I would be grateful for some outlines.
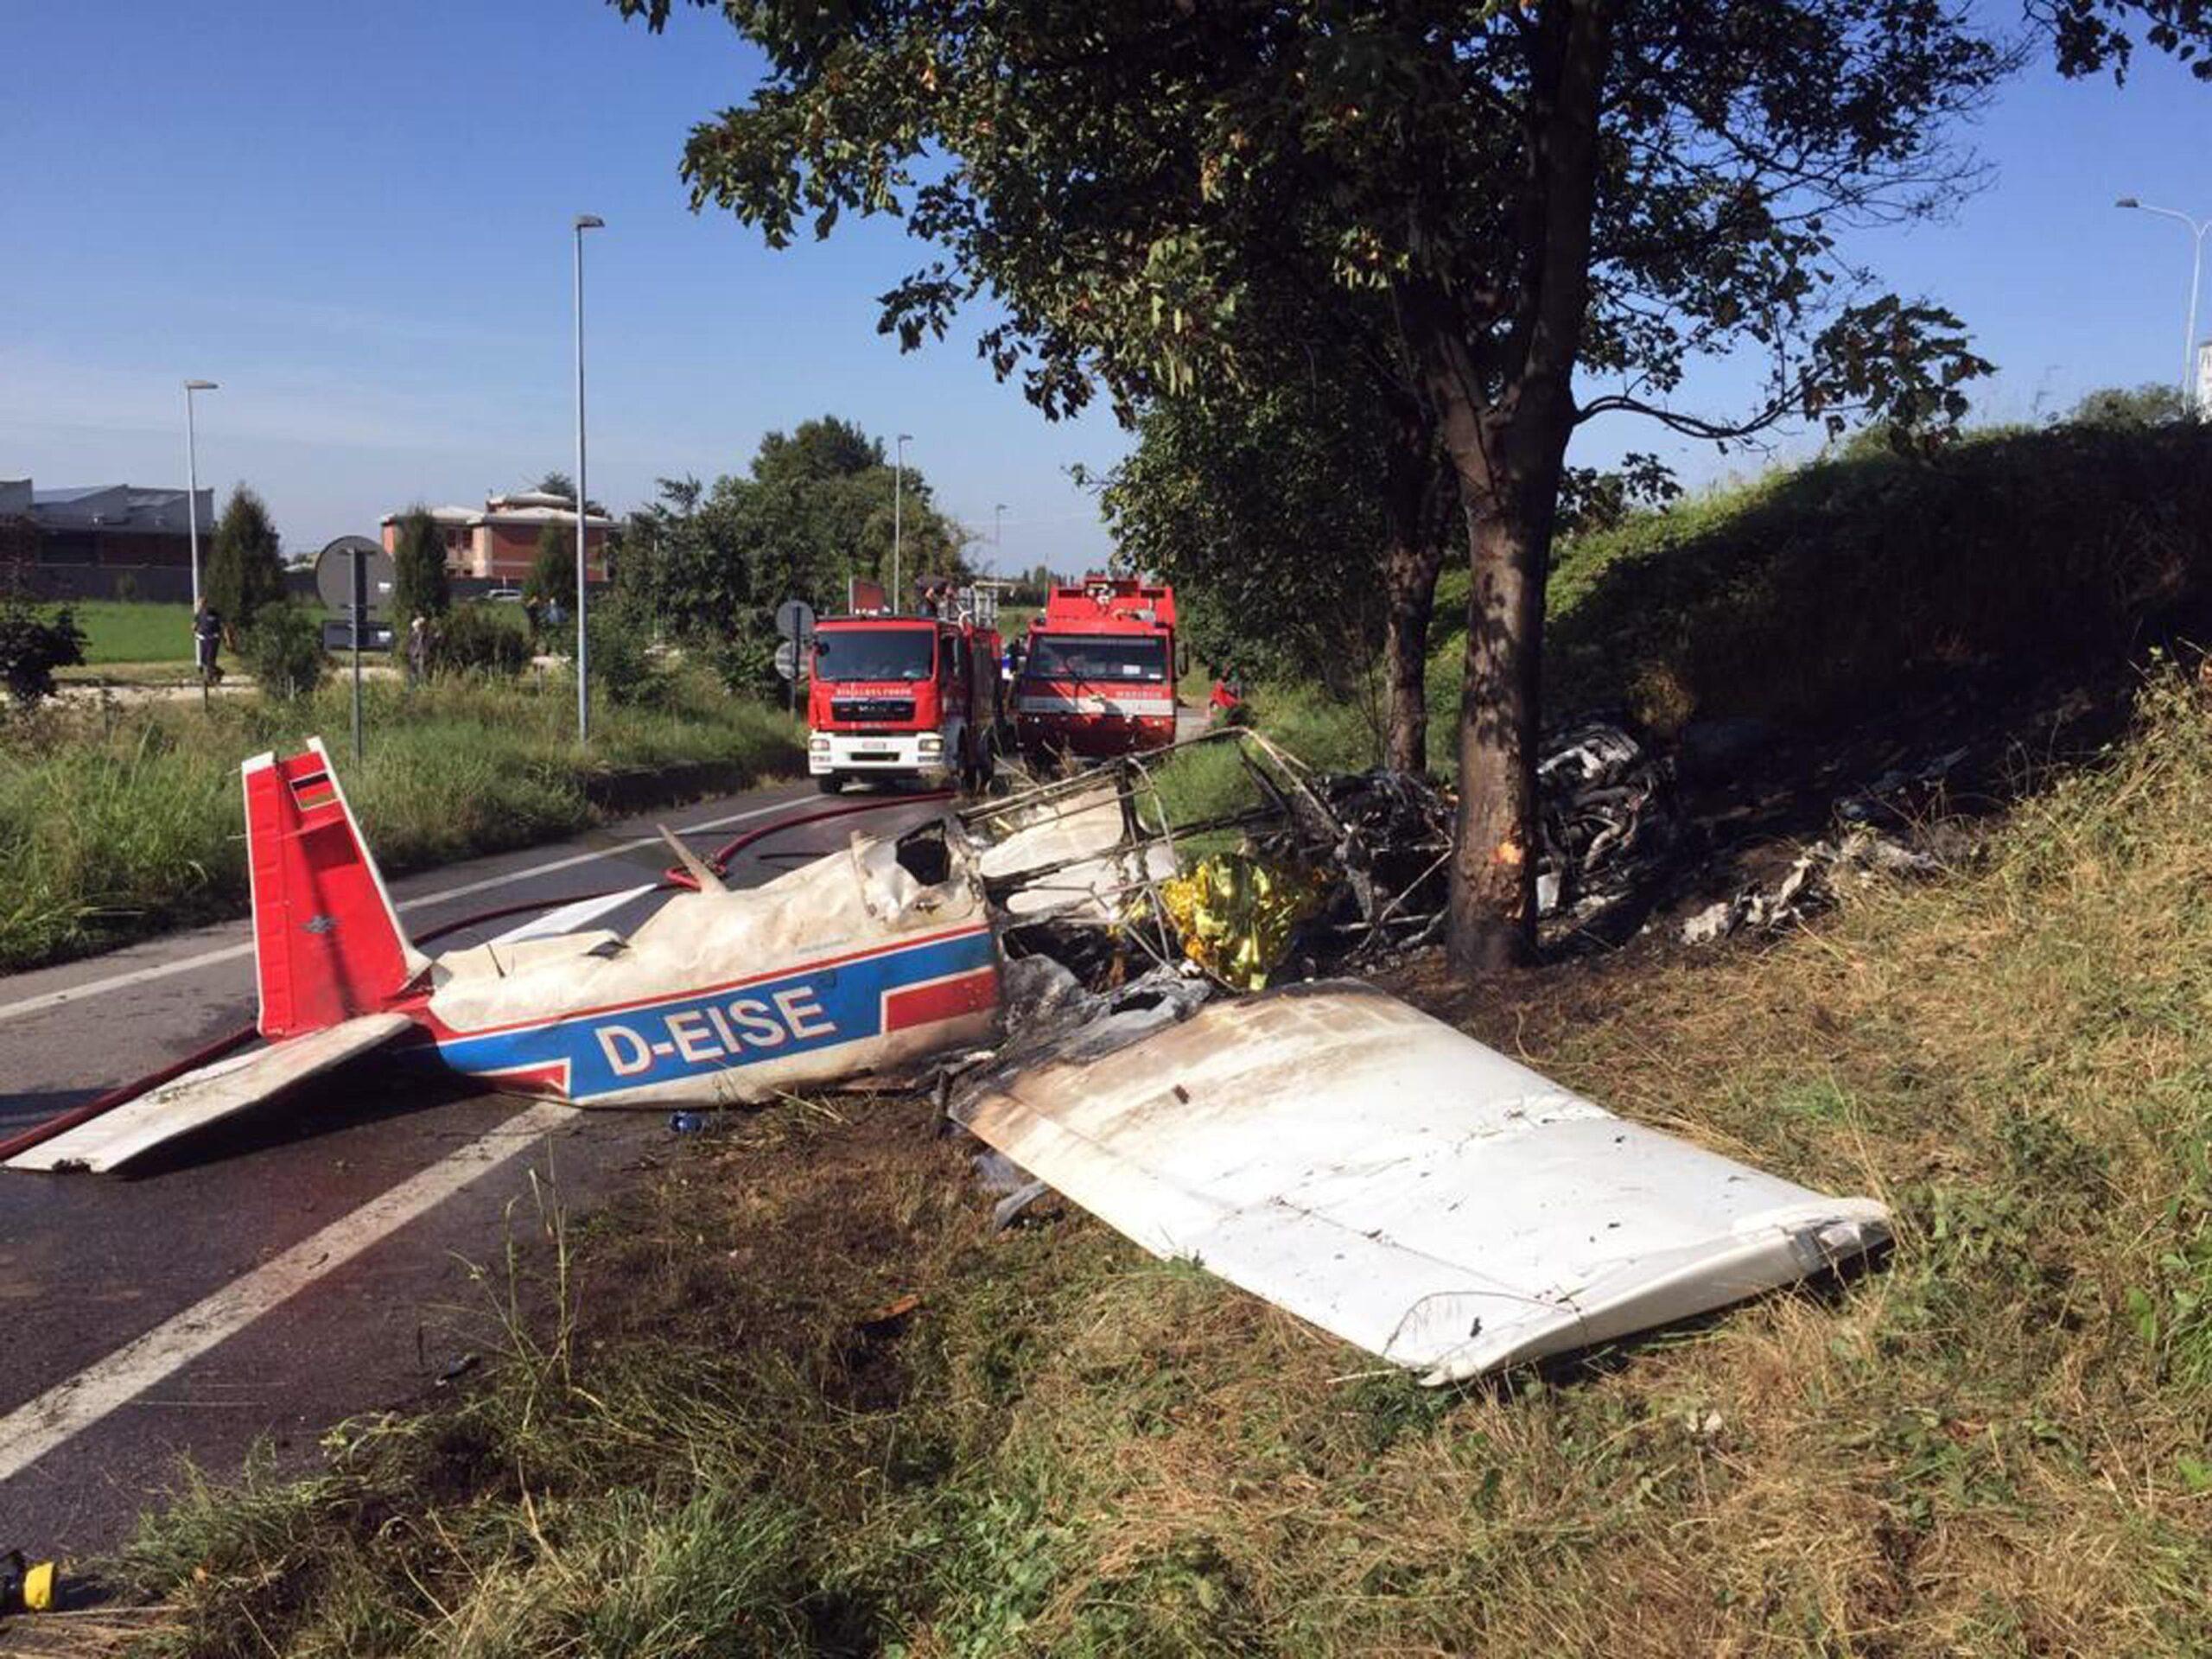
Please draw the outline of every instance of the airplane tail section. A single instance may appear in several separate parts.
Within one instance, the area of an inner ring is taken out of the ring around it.
[[[427,958],[410,944],[320,739],[310,739],[308,752],[281,759],[269,753],[245,761],[243,770],[261,1034],[272,1040],[296,1036],[384,1009],[429,966]]]

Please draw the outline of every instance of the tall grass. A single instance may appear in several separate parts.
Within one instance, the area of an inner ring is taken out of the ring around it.
[[[133,1584],[180,1599],[171,1650],[202,1654],[785,1653],[1022,1654],[2196,1654],[2212,1618],[2212,706],[2171,675],[2143,696],[2142,731],[2101,767],[2021,806],[1976,868],[1944,881],[1855,893],[1833,925],[1764,950],[1569,969],[1477,995],[1414,980],[1408,992],[1617,1109],[1827,1189],[1885,1196],[1900,1219],[1895,1255],[1847,1284],[1777,1295],[1573,1364],[1455,1392],[1432,1392],[1191,1268],[1160,1265],[1082,1217],[994,1236],[958,1146],[937,1138],[925,1103],[778,1112],[696,1148],[585,1234],[572,1262],[577,1315],[557,1352],[524,1335],[473,1398],[436,1414],[356,1425],[325,1474],[290,1484],[262,1471],[238,1491],[188,1485],[133,1549]],[[922,1300],[902,1329],[873,1313],[906,1293]]]
[[[0,728],[0,970],[15,969],[102,947],[164,926],[240,912],[246,899],[238,761],[262,750],[300,747],[309,734],[324,734],[381,863],[393,874],[478,853],[524,846],[581,830],[616,789],[641,804],[655,794],[654,774],[667,775],[660,798],[679,798],[796,766],[799,753],[795,730],[784,715],[679,673],[656,707],[596,706],[592,749],[576,749],[573,690],[563,681],[500,683],[460,677],[435,681],[411,695],[386,679],[365,688],[365,760],[349,763],[350,689],[333,683],[297,708],[255,699],[218,700],[204,713],[197,704],[133,704],[46,710]]]

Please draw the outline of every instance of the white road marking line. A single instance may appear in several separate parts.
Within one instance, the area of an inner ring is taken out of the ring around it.
[[[580,1108],[548,1101],[531,1107],[238,1278],[0,1420],[0,1483],[10,1479],[41,1457],[178,1371],[308,1286],[416,1218],[480,1176],[536,1144],[543,1135],[580,1114]]]
[[[251,956],[251,940],[0,1005],[0,1021],[23,1016],[79,1001]],[[656,834],[411,899],[395,906],[401,912],[428,907],[663,843]],[[722,829],[793,807],[799,803],[794,798],[688,826],[682,833],[689,834]],[[886,808],[899,804],[895,800],[885,802]]]

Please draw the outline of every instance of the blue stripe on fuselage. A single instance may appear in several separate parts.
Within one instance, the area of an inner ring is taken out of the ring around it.
[[[989,966],[995,958],[989,930],[977,931],[854,960],[805,968],[712,994],[684,993],[647,1005],[563,1018],[532,1027],[447,1039],[438,1045],[439,1058],[450,1069],[469,1075],[509,1073],[567,1065],[569,1098],[575,1101],[859,1041],[883,1034],[883,993]]]

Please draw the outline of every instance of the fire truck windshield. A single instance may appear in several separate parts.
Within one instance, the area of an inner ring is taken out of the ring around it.
[[[1167,645],[1163,636],[1141,634],[1088,636],[1042,633],[1033,635],[1024,674],[1048,679],[1160,683],[1167,679]]]
[[[934,628],[840,628],[822,630],[816,634],[815,677],[824,681],[849,682],[887,681],[919,682],[931,678],[934,667]]]

